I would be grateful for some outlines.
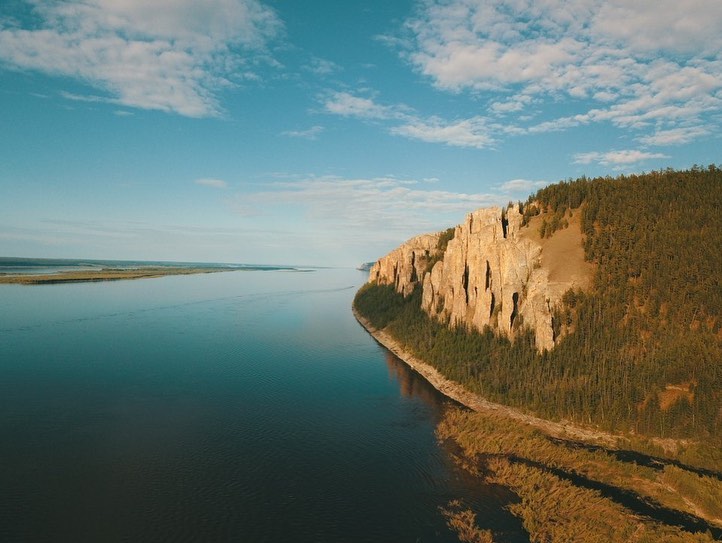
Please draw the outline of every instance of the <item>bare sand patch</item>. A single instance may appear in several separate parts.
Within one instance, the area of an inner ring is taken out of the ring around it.
[[[594,264],[585,261],[581,225],[581,211],[575,209],[573,213],[567,212],[564,218],[568,221],[569,226],[556,231],[551,237],[541,238],[539,231],[542,221],[550,214],[541,214],[531,219],[528,226],[520,229],[519,236],[533,241],[542,246],[541,259],[542,268],[547,269],[550,289],[560,296],[570,288],[585,290],[591,286],[595,268]]]

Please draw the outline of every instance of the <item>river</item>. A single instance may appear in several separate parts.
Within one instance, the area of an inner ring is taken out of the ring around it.
[[[0,285],[0,541],[457,541],[439,510],[452,499],[463,499],[500,541],[525,541],[517,520],[503,508],[511,497],[504,489],[483,485],[455,466],[449,450],[437,442],[433,431],[448,401],[380,345],[355,321],[349,306],[366,273],[353,270],[321,269],[312,271],[242,271],[117,282],[34,286]]]

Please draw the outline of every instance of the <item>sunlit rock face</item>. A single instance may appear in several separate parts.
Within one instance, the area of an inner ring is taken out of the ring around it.
[[[440,234],[428,234],[413,238],[382,258],[372,267],[369,281],[381,284],[392,284],[399,293],[408,296],[418,284],[422,286],[422,307],[428,314],[452,325],[466,325],[481,330],[487,325],[498,333],[511,338],[524,327],[530,327],[536,334],[537,349],[551,349],[555,342],[552,325],[552,309],[560,300],[562,289],[549,287],[548,271],[543,268],[541,258],[542,246],[533,240],[520,235],[522,217],[518,205],[504,209],[495,207],[480,209],[468,214],[463,224],[457,227],[443,254],[432,265]]]
[[[379,259],[371,268],[368,281],[383,284],[393,284],[398,292],[407,297],[422,279],[426,268],[431,256],[435,253],[439,238],[439,233],[418,236],[409,240],[383,258]]]

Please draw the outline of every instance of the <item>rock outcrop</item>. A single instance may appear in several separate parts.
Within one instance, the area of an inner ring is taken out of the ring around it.
[[[521,232],[522,215],[518,206],[507,208],[487,208],[477,210],[467,215],[464,223],[457,227],[443,254],[436,254],[441,234],[429,234],[415,237],[376,262],[370,272],[370,281],[382,284],[392,284],[399,293],[408,296],[419,284],[422,289],[422,307],[428,314],[452,325],[466,325],[482,331],[486,325],[512,339],[519,330],[527,326],[535,332],[537,349],[551,349],[557,340],[552,321],[552,311],[568,288],[579,285],[550,284],[548,271],[542,265],[542,244]]]
[[[416,285],[423,279],[427,264],[436,252],[438,241],[440,237],[439,233],[418,236],[411,239],[375,263],[370,270],[369,281],[381,284],[393,284],[397,291],[408,297]]]

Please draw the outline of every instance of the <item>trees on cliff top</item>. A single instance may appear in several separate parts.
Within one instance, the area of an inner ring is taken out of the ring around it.
[[[395,335],[449,376],[493,400],[530,409],[542,415],[596,423],[608,428],[666,437],[704,437],[722,443],[722,250],[722,169],[713,166],[682,171],[667,170],[648,174],[568,181],[545,187],[529,198],[523,212],[532,214],[536,208],[552,220],[569,209],[580,210],[586,259],[597,264],[593,287],[587,292],[568,293],[555,317],[572,330],[551,352],[537,353],[530,331],[512,343],[489,332],[482,333],[450,328],[426,316],[421,310],[418,295],[405,300],[386,287],[364,288],[359,294],[356,307],[367,316],[379,315],[377,326],[389,325]]]

